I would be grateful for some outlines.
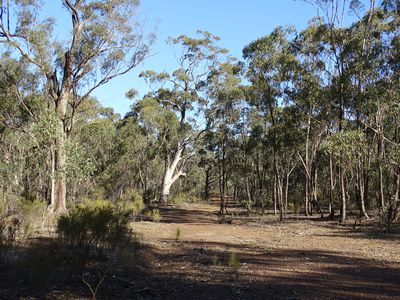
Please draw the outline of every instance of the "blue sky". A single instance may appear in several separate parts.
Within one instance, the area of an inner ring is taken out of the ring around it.
[[[228,49],[233,56],[241,59],[241,52],[244,46],[256,39],[270,33],[275,27],[283,25],[293,25],[299,30],[307,26],[308,21],[316,14],[315,8],[300,0],[197,0],[142,0],[138,16],[145,21],[147,30],[156,29],[157,40],[152,49],[151,56],[130,73],[114,80],[92,93],[104,106],[113,107],[115,111],[123,115],[130,110],[131,101],[125,97],[125,93],[132,88],[138,89],[140,97],[149,90],[144,81],[137,76],[141,71],[149,69],[156,71],[171,71],[176,67],[175,63],[174,52],[165,42],[169,36],[175,37],[183,34],[194,36],[197,30],[205,30],[221,37],[220,46]],[[60,9],[60,2],[52,0],[47,2],[55,9]]]

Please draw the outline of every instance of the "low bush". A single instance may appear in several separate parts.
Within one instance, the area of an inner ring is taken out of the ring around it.
[[[124,211],[131,211],[133,219],[142,212],[145,207],[142,195],[135,189],[128,189],[123,195],[117,202],[117,207]]]
[[[378,214],[379,218],[379,226],[380,226],[382,230],[390,232],[398,219],[400,213],[399,210],[399,205],[396,203],[387,203],[387,204],[383,206],[380,210]]]
[[[177,226],[175,233],[175,241],[178,242],[179,242],[180,236],[181,238],[182,233],[181,229],[178,227]]]
[[[211,262],[213,266],[220,266],[221,264],[221,262],[219,256],[215,253],[211,258]]]
[[[132,233],[129,227],[130,213],[116,209],[113,205],[107,205],[103,203],[105,205],[85,206],[79,207],[71,211],[70,214],[60,216],[57,223],[57,232],[61,242],[69,252],[72,259],[78,258],[77,264],[80,268],[81,280],[87,286],[91,293],[94,300],[96,296],[111,268],[118,259],[119,253],[124,253],[124,249],[136,244],[131,242]],[[96,273],[95,277],[90,274],[94,269]],[[90,267],[91,271],[85,270]]]
[[[175,195],[174,195],[171,200],[171,203],[176,204],[181,204],[189,202],[187,194],[183,193],[179,193]]]
[[[238,278],[239,274],[240,262],[236,254],[235,253],[231,253],[229,259],[229,266],[231,267],[232,273],[234,274],[236,281]]]
[[[78,208],[85,209],[85,208],[92,209],[101,209],[107,207],[114,207],[114,203],[111,202],[111,201],[99,198],[100,199],[93,200],[87,199],[78,205]]]
[[[18,218],[14,217],[9,218],[3,217],[0,220],[0,261],[5,262],[7,261],[8,257],[8,253],[11,248],[16,240],[17,234],[20,228],[20,222]]]
[[[160,209],[152,208],[154,209],[150,209],[144,212],[144,215],[150,218],[155,222],[160,222],[162,218],[161,217],[159,210]]]
[[[179,193],[178,193],[172,197],[171,202],[173,204],[178,205],[186,203],[195,203],[201,201],[199,200],[202,200],[197,197],[187,193],[181,192]]]
[[[105,205],[103,206],[96,206],[92,207],[88,206],[76,208],[67,215],[60,216],[57,223],[57,232],[62,241],[72,246],[77,246],[86,248],[95,247],[101,247],[114,248],[123,242],[125,242],[130,233],[129,224],[129,213],[117,210],[111,205]]]
[[[25,237],[29,237],[33,235],[36,231],[38,229],[43,227],[46,216],[47,209],[48,205],[47,201],[38,199],[32,200],[21,199],[19,203],[20,212],[21,218],[21,228]]]

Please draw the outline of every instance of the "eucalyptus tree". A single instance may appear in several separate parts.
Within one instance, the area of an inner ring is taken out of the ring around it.
[[[56,212],[66,211],[66,141],[74,125],[74,119],[77,108],[88,99],[89,95],[96,89],[116,77],[127,73],[146,57],[153,39],[153,35],[144,35],[137,25],[136,10],[139,4],[138,0],[100,0],[96,1],[82,0],[64,0],[60,1],[65,13],[61,18],[70,20],[71,31],[64,41],[58,39],[54,30],[56,21],[52,18],[41,17],[45,14],[41,9],[40,1],[31,1],[0,1],[0,42],[18,55],[40,74],[42,85],[46,92],[46,96],[43,101],[47,101],[53,108],[58,118],[57,126],[58,136],[56,140],[54,149],[56,178],[54,198],[51,207]]]
[[[299,151],[298,155],[304,168],[305,176],[305,212],[307,216],[310,211],[310,203],[318,201],[317,182],[317,178],[318,162],[317,157],[323,137],[330,131],[332,117],[327,95],[327,90],[326,65],[321,37],[324,31],[317,19],[310,22],[308,27],[299,34],[292,42],[292,49],[297,56],[298,62],[294,72],[293,80],[293,84],[288,93],[290,103],[296,106],[304,122],[305,134],[304,147],[304,151]],[[331,191],[333,188],[331,173]]]
[[[280,191],[281,187],[278,174],[282,160],[278,155],[278,142],[276,132],[274,129],[278,123],[278,109],[285,97],[285,93],[287,89],[291,84],[291,80],[297,61],[296,57],[291,49],[291,40],[296,32],[291,28],[286,28],[278,27],[272,33],[253,42],[246,46],[243,51],[244,58],[248,63],[247,77],[253,85],[252,89],[251,104],[257,107],[260,113],[264,116],[265,120],[268,124],[266,128],[272,133],[271,143],[272,150],[274,181],[274,203],[278,202],[281,218],[283,218],[283,212],[284,208]]]
[[[180,53],[177,58],[178,69],[169,74],[165,72],[157,73],[153,71],[146,71],[141,73],[141,77],[146,79],[152,91],[145,97],[146,107],[150,108],[164,116],[168,117],[169,122],[163,124],[163,130],[157,130],[159,138],[164,145],[165,167],[160,202],[166,204],[173,183],[180,177],[185,175],[185,167],[192,154],[194,143],[207,125],[198,120],[206,118],[200,114],[200,108],[207,106],[207,99],[205,93],[207,83],[222,55],[226,54],[226,50],[215,45],[219,38],[208,32],[198,31],[199,37],[193,38],[183,35],[176,38],[170,38],[169,43],[179,49]]]
[[[118,199],[130,188],[142,193],[143,200],[148,204],[155,199],[157,191],[160,185],[160,178],[163,172],[162,167],[162,159],[159,154],[160,144],[154,131],[155,127],[154,123],[150,128],[148,118],[160,118],[153,110],[144,107],[145,103],[140,104],[140,113],[138,107],[134,107],[135,110],[129,113],[121,120],[114,123],[116,130],[113,145],[110,149],[110,158],[101,177],[106,196],[112,199]]]
[[[278,112],[279,116],[277,124],[273,129],[277,144],[277,153],[280,160],[277,173],[277,195],[279,206],[283,208],[280,211],[280,218],[282,220],[286,212],[288,200],[290,175],[300,163],[297,155],[304,144],[304,137],[305,133],[303,128],[303,119],[301,113],[295,106],[285,106]]]
[[[219,183],[219,176],[218,171],[216,167],[217,163],[217,159],[214,152],[213,141],[214,136],[211,131],[207,130],[205,134],[198,140],[197,147],[197,154],[199,157],[199,167],[203,169],[204,175],[203,191],[202,196],[204,200],[210,200],[210,193],[216,183]]]
[[[399,101],[398,101],[400,94],[400,63],[400,29],[399,25],[400,15],[400,9],[398,1],[389,1],[383,1],[383,9],[389,20],[386,35],[390,36],[389,42],[385,52],[387,55],[386,61],[388,62],[387,83],[385,92],[382,96],[391,99],[389,114],[388,119],[392,121],[392,123],[389,138],[392,142],[388,142],[388,150],[387,157],[389,168],[394,174],[394,193],[392,197],[389,197],[389,202],[387,206],[388,210],[392,207],[393,214],[392,219],[393,221],[397,221],[400,215],[400,201],[399,197],[400,191],[400,183],[399,150],[400,137],[399,134]]]
[[[355,168],[359,167],[360,158],[363,156],[367,148],[367,145],[365,137],[362,131],[356,130],[346,130],[334,134],[329,137],[324,143],[323,148],[330,153],[343,161],[343,176],[342,180],[345,181],[350,172]],[[340,221],[343,222],[346,218],[346,202],[347,198],[343,198],[341,204],[341,209]],[[341,188],[344,189],[345,185],[341,183]],[[361,211],[365,211],[365,207],[361,207]],[[342,193],[346,193],[346,191],[341,191]]]
[[[212,143],[218,167],[218,182],[221,202],[220,207],[220,214],[224,214],[226,210],[225,196],[227,195],[227,188],[229,175],[228,164],[232,165],[233,159],[238,158],[236,155],[228,155],[234,153],[235,145],[236,141],[234,141],[239,120],[241,116],[241,109],[240,105],[244,96],[241,86],[241,66],[231,61],[221,63],[214,70],[208,81],[208,96],[211,102],[210,108],[208,110],[211,123],[208,129],[208,134],[212,136]],[[248,172],[245,172],[240,175],[246,178]],[[242,143],[245,141],[241,140],[238,142]]]
[[[329,0],[327,1],[311,0],[305,1],[315,5],[319,14],[313,26],[314,28],[311,32],[314,37],[316,47],[320,63],[322,67],[322,84],[326,98],[330,101],[328,123],[326,123],[328,134],[335,133],[339,133],[351,125],[353,117],[355,93],[354,92],[354,76],[352,72],[352,66],[356,60],[361,63],[364,58],[360,60],[355,58],[360,52],[364,57],[372,47],[368,47],[368,37],[371,33],[370,28],[371,24],[371,14],[367,15],[363,21],[364,25],[364,29],[355,31],[350,28],[346,27],[346,19],[348,10],[352,11],[358,18],[363,12],[363,2],[356,0],[349,1],[343,0]],[[342,158],[336,155],[336,159],[330,158],[330,172],[331,192],[335,185],[338,189],[340,207],[341,221],[345,221],[346,200],[348,187],[345,179],[346,167],[343,162],[346,156],[344,153]],[[370,10],[374,9],[375,1],[370,1]],[[337,174],[333,174],[334,165],[336,165]],[[354,41],[358,38],[361,42],[358,44]],[[360,180],[358,180],[358,186],[360,186]],[[363,214],[367,216],[364,209]],[[311,27],[306,30],[310,31]],[[357,173],[361,174],[362,170]],[[359,201],[363,201],[362,197]]]
[[[346,54],[349,58],[350,62],[347,72],[351,82],[351,96],[352,100],[349,111],[355,120],[355,127],[359,130],[363,130],[370,147],[363,157],[360,157],[360,164],[356,171],[357,175],[356,186],[356,194],[361,207],[361,213],[368,218],[367,212],[363,208],[368,200],[369,180],[371,177],[372,168],[374,143],[377,143],[377,150],[376,161],[378,168],[378,185],[379,189],[378,198],[378,206],[383,207],[385,203],[385,197],[384,188],[389,182],[384,183],[385,145],[385,133],[386,119],[388,115],[389,107],[393,105],[393,97],[386,95],[386,90],[389,90],[387,84],[390,77],[386,61],[387,60],[388,46],[385,40],[389,37],[386,31],[390,30],[388,26],[388,16],[379,8],[371,6],[364,16],[350,27],[351,39],[349,39]]]
[[[16,204],[15,200],[22,196],[29,198],[46,198],[50,186],[48,173],[50,164],[47,151],[52,145],[51,140],[54,136],[52,131],[53,127],[52,115],[42,103],[43,95],[40,91],[36,74],[27,68],[26,64],[13,58],[9,53],[5,53],[0,59],[0,143],[2,162],[0,167],[2,175],[2,197],[6,208]]]
[[[250,97],[254,96],[252,92],[252,86],[246,88],[245,95],[246,93],[246,98],[250,105],[247,118],[248,119],[249,135],[247,142],[245,146],[247,155],[251,158],[254,168],[253,172],[255,172],[257,190],[255,192],[255,204],[260,207],[263,214],[267,202],[268,194],[271,178],[270,174],[273,173],[271,166],[272,164],[272,150],[270,147],[270,142],[268,139],[267,128],[269,125],[268,118],[259,113],[258,106],[256,103],[252,102]]]
[[[94,98],[90,98],[77,108],[75,115],[75,128],[70,134],[66,147],[67,152],[66,176],[67,174],[67,186],[70,191],[69,194],[72,200],[77,199],[78,196],[82,197],[94,194],[99,198],[107,196],[102,191],[107,178],[106,170],[112,161],[116,153],[117,125],[120,119],[119,114],[115,114],[111,108],[105,108]]]
[[[183,148],[180,153],[175,154],[175,147],[182,142],[182,134],[186,133],[181,131],[180,123],[175,113],[168,108],[161,105],[157,99],[147,96],[134,105],[134,111],[137,113],[139,126],[142,128],[145,140],[139,138],[135,147],[145,141],[144,145],[147,149],[146,154],[155,158],[161,161],[161,165],[164,165],[164,170],[157,173],[160,177],[154,185],[153,183],[153,188],[158,190],[161,186],[161,193],[165,194],[163,201],[167,199],[171,186],[180,176],[184,174],[183,168],[184,164],[178,164],[182,159],[185,164],[187,157],[183,157]],[[171,175],[166,173],[168,169],[174,172],[179,169],[176,173]],[[164,185],[165,180],[169,180],[168,184]],[[171,157],[174,153],[173,162],[171,162]],[[151,161],[149,156],[147,162]],[[183,138],[187,139],[187,134]],[[183,142],[186,143],[186,139]]]

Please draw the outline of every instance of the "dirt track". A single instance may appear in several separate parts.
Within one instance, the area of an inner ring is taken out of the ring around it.
[[[197,205],[184,207],[168,207],[160,210],[162,218],[161,223],[147,222],[135,222],[132,226],[140,240],[140,246],[128,249],[126,257],[108,271],[98,295],[98,299],[214,299],[218,300],[237,299],[400,299],[400,234],[380,234],[369,223],[353,228],[353,221],[341,226],[334,221],[322,220],[317,217],[309,219],[294,216],[283,223],[277,222],[277,216],[244,216],[244,210],[230,209],[235,214],[222,220],[217,215],[218,205]],[[52,237],[38,236],[19,254],[23,262],[10,265],[0,265],[0,299],[89,299],[89,290],[82,282],[79,272],[73,268],[61,253],[60,244]],[[239,266],[236,272],[229,264],[232,253],[237,255]],[[85,269],[86,277],[96,282],[97,270]],[[177,227],[182,234],[176,242]]]
[[[309,299],[400,299],[400,240],[398,236],[376,234],[369,226],[363,225],[353,229],[353,223],[340,226],[335,222],[316,219],[307,220],[294,218],[283,223],[277,222],[275,216],[253,218],[237,217],[229,218],[230,224],[222,223],[214,213],[218,209],[214,206],[201,205],[189,208],[169,208],[161,210],[163,218],[161,223],[142,222],[134,224],[134,228],[142,238],[145,249],[143,253],[147,266],[145,272],[150,280],[142,283],[151,286],[151,291],[136,295],[140,298],[197,299]],[[230,253],[236,253],[240,263],[237,276],[229,265]],[[177,227],[182,232],[179,241],[175,240]]]

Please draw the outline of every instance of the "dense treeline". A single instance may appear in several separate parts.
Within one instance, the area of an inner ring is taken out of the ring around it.
[[[319,15],[301,33],[290,27],[280,27],[244,47],[242,61],[238,61],[217,45],[219,38],[207,32],[199,32],[195,38],[182,35],[168,41],[177,51],[177,69],[171,73],[151,71],[142,72],[140,76],[148,83],[149,92],[140,100],[134,88],[126,93],[134,102],[130,112],[122,118],[111,109],[103,107],[89,95],[96,88],[137,65],[147,54],[151,40],[118,23],[127,16],[121,7],[92,6],[84,1],[64,1],[67,11],[71,14],[74,28],[71,43],[66,49],[52,41],[47,32],[52,25],[50,21],[37,23],[34,2],[18,3],[10,7],[21,11],[14,29],[6,26],[13,18],[7,16],[7,4],[2,2],[0,34],[1,43],[0,104],[1,199],[4,213],[16,210],[22,201],[45,200],[57,211],[65,209],[65,191],[68,208],[86,200],[107,199],[116,201],[134,189],[141,194],[146,203],[207,199],[217,193],[221,200],[220,214],[226,213],[226,198],[241,201],[250,212],[253,208],[272,209],[283,219],[286,211],[310,213],[327,209],[332,216],[339,213],[341,222],[345,221],[347,210],[356,211],[368,219],[368,210],[380,208],[393,222],[399,215],[400,174],[399,123],[400,70],[399,5],[397,1],[372,1],[364,3],[338,1],[309,1],[318,8]],[[348,26],[345,18],[350,8],[356,20]],[[119,29],[111,36],[97,27]],[[121,5],[137,5],[137,1],[113,1]],[[120,52],[122,47],[134,49],[133,53]],[[82,23],[88,26],[84,34],[80,32]]]

